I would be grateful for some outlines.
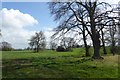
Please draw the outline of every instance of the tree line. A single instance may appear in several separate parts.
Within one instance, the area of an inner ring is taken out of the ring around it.
[[[0,50],[4,51],[19,50],[33,50],[35,52],[39,52],[39,51],[47,49],[46,46],[47,45],[49,45],[48,49],[59,51],[69,51],[74,47],[80,47],[77,43],[76,45],[76,40],[75,42],[74,38],[68,37],[64,37],[64,38],[56,42],[51,38],[51,42],[50,40],[49,44],[46,44],[49,42],[46,41],[46,37],[43,31],[38,31],[40,32],[37,32],[33,35],[31,37],[28,41],[29,46],[27,48],[21,49],[14,49],[12,46],[12,44],[6,41],[1,42],[0,45]],[[58,42],[60,41],[60,43]]]
[[[72,50],[73,47],[77,47],[80,45],[76,44],[76,40],[75,42],[74,38],[69,37],[65,37],[60,40],[58,40],[55,42],[52,38],[51,36],[51,40],[48,45],[49,45],[49,46],[51,50],[62,51],[68,51]],[[43,31],[39,31],[41,32],[36,32],[35,35],[31,36],[31,37],[29,41],[30,48],[29,49],[33,50],[35,52],[40,52],[38,51],[46,49],[47,41],[46,43],[46,38]]]

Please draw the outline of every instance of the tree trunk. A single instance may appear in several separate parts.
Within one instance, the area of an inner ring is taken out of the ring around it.
[[[89,48],[86,41],[85,28],[84,26],[83,29],[83,39],[85,48],[86,54],[85,53],[86,57],[90,56],[89,52]]]
[[[93,42],[94,54],[92,58],[96,59],[100,59],[101,57],[99,51],[100,53],[100,41],[98,37],[98,36],[97,34],[95,38],[95,35],[93,38]]]
[[[100,35],[96,28],[94,16],[94,9],[92,13],[90,9],[89,13],[90,11],[89,15],[90,13],[90,21],[91,27],[92,37],[91,35],[92,39],[94,51],[94,54],[92,58],[97,59],[102,59],[100,58],[104,59],[100,56],[100,39],[99,41]]]
[[[86,56],[86,57],[91,55],[89,53],[89,48],[87,44],[86,45],[86,40],[85,43],[83,44],[85,44]]]
[[[100,36],[99,32],[96,30],[94,20],[91,24],[92,38],[93,46],[94,50],[94,54],[92,58],[97,59],[101,59],[102,57],[100,55],[100,39],[99,41]]]
[[[37,45],[37,50],[35,51],[39,52],[39,45]]]
[[[112,42],[111,49],[110,50],[113,55],[115,55],[116,50],[115,45],[115,41],[113,39]]]
[[[107,53],[105,46],[104,35],[103,31],[101,30],[102,35],[102,39],[103,49],[104,54],[106,55]]]

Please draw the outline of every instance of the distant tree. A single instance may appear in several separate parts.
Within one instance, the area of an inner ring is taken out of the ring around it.
[[[45,49],[46,45],[46,42],[44,33],[41,31],[37,33],[37,31],[34,36],[31,37],[29,44],[32,48],[33,50],[34,48],[35,52],[39,52],[39,50],[41,50]]]
[[[61,41],[61,45],[65,48],[67,49],[68,48],[72,48],[76,42],[75,43],[74,38],[68,37],[64,37]]]
[[[6,42],[1,42],[0,45],[0,49],[3,51],[11,51],[12,49],[12,47],[10,43]]]
[[[30,45],[31,50],[35,49],[34,48],[34,37],[35,36],[31,37],[29,45]]]
[[[117,35],[117,28],[113,20],[112,22],[108,23],[112,25],[110,26],[109,26],[107,30],[108,30],[108,34],[106,39],[110,45],[110,50],[113,55],[115,55],[116,51],[116,47],[115,47],[118,39],[116,35]],[[113,24],[114,24],[114,25],[113,26]]]
[[[29,47],[27,47],[23,50],[31,50],[31,48]]]
[[[57,44],[56,43],[51,41],[50,43],[50,47],[53,51],[54,50],[57,48]]]
[[[50,49],[55,50],[56,49],[58,45],[57,44],[59,43],[55,42],[57,41],[53,39],[51,35],[50,44]]]

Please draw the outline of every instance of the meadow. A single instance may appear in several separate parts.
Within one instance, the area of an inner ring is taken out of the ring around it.
[[[2,76],[4,78],[25,78],[53,78],[57,79],[64,78],[109,78],[113,79],[115,78],[119,78],[119,68],[118,70],[119,65],[118,65],[120,62],[117,62],[120,60],[118,60],[120,56],[116,54],[115,56],[114,56],[108,52],[110,54],[104,55],[102,54],[102,50],[101,52],[101,56],[105,58],[100,60],[95,60],[90,57],[85,57],[85,52],[83,48],[76,48],[72,50],[74,51],[72,52],[57,52],[52,50],[48,50],[40,51],[39,53],[35,53],[32,51],[3,51],[2,54],[2,71],[3,69]],[[90,51],[92,56],[92,48]]]

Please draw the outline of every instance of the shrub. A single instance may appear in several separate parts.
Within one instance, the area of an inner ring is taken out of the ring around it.
[[[65,48],[61,46],[57,46],[59,47],[55,50],[58,52],[68,52],[68,51],[72,52],[73,51],[71,47],[70,49],[69,47],[65,49]]]
[[[57,46],[59,47],[55,50],[58,52],[64,52],[65,50],[65,48],[61,46]]]
[[[2,48],[2,51],[11,51],[13,49],[11,48],[6,47]]]

